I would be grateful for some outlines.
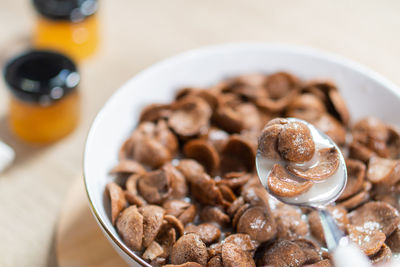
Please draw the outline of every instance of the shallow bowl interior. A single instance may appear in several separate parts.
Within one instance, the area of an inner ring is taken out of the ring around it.
[[[290,46],[258,44],[231,44],[204,48],[185,53],[159,63],[136,75],[117,91],[109,100],[98,114],[90,130],[86,144],[84,158],[84,178],[89,201],[94,215],[101,228],[114,247],[131,266],[135,266],[146,263],[129,250],[118,236],[110,221],[108,201],[104,193],[105,185],[112,179],[108,174],[110,169],[117,163],[117,157],[119,148],[135,126],[142,107],[149,103],[166,102],[173,98],[174,90],[185,86],[206,87],[214,84],[223,79],[240,74],[259,72],[268,73],[279,71],[288,71],[303,79],[328,78],[336,83],[346,101],[351,113],[353,121],[367,115],[373,115],[396,125],[400,125],[400,98],[398,88],[394,85],[377,74],[357,64],[336,56],[311,49]]]

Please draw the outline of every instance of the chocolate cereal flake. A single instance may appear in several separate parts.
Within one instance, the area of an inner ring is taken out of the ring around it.
[[[326,259],[322,260],[312,264],[306,264],[302,266],[304,267],[329,267],[333,266],[330,260],[329,259]]]
[[[278,144],[278,150],[281,156],[286,160],[290,162],[298,163],[302,163],[311,160],[314,154],[315,150],[315,144],[308,126],[303,123],[299,122],[292,122],[285,124],[279,135]]]
[[[210,106],[202,98],[196,97],[185,97],[177,102],[174,106],[174,109],[168,121],[169,126],[180,136],[184,137],[188,137],[197,135],[203,130],[208,127],[209,123],[209,119],[212,112]]]
[[[322,131],[330,137],[336,144],[341,145],[345,144],[346,140],[346,131],[343,125],[333,117],[331,115],[327,114],[323,114],[319,119],[313,122],[314,126],[321,130]]]
[[[367,178],[370,182],[375,183],[382,183],[388,186],[393,185],[400,180],[400,161],[398,160],[387,159],[378,157],[371,157],[369,160],[367,174]]]
[[[319,159],[318,164],[305,170],[302,169],[302,168],[291,165],[288,166],[288,171],[297,176],[304,179],[308,180],[319,181],[327,179],[335,173],[339,166],[339,155],[337,150],[334,146],[330,148],[321,149],[317,152],[319,155]]]
[[[110,173],[113,174],[141,174],[146,172],[145,168],[142,165],[135,161],[126,159],[127,160],[122,160],[112,169]]]
[[[165,121],[160,121],[156,123],[146,122],[141,123],[133,133],[125,147],[125,155],[130,156],[138,162],[151,167],[158,167],[171,159],[175,154],[177,147],[177,139],[167,127]]]
[[[287,240],[283,239],[284,240],[279,240],[273,243],[272,246],[268,247],[263,254],[259,264],[264,266],[285,267],[289,266],[298,267],[302,266],[306,262],[307,258],[302,249],[299,245],[292,241]]]
[[[176,265],[172,264],[164,265],[164,267],[201,267],[202,265],[198,263],[194,262],[187,262],[182,264]]]
[[[385,244],[383,244],[380,250],[375,254],[370,256],[371,263],[375,265],[379,264],[383,264],[389,261],[391,261],[390,260],[392,256],[392,252],[389,247]]]
[[[238,246],[244,251],[250,253],[254,252],[257,247],[257,245],[256,247],[257,242],[253,241],[249,235],[247,234],[243,234],[239,233],[237,234],[232,234],[225,238],[225,243],[232,243]]]
[[[289,104],[286,113],[286,117],[293,117],[307,121],[311,123],[319,119],[321,115],[327,112],[324,104],[319,97],[309,93],[305,93],[293,99]]]
[[[366,170],[365,164],[358,160],[351,159],[347,159],[346,161],[347,173],[347,183],[345,188],[338,200],[344,200],[357,193],[362,189],[362,186],[364,181]]]
[[[171,226],[174,228],[178,237],[183,235],[184,233],[184,226],[181,221],[174,216],[172,215],[168,215],[168,214],[164,216],[164,221],[165,221]]]
[[[260,136],[258,140],[258,150],[261,155],[262,156],[272,160],[280,160],[281,156],[278,150],[278,145],[279,135],[281,132],[284,126],[281,124],[274,124],[268,125],[268,123],[262,131]]]
[[[224,243],[222,247],[222,258],[223,266],[232,267],[255,267],[255,263],[252,257],[238,246],[232,243]]]
[[[251,177],[251,175],[246,173],[240,172],[238,173],[228,173],[223,176],[225,177],[216,183],[219,185],[224,185],[232,189],[233,190],[235,190],[239,188],[248,182]]]
[[[251,206],[250,204],[246,203],[247,204],[243,204],[240,208],[239,207],[233,215],[232,221],[232,225],[235,229],[236,228],[239,220],[246,210],[250,208]]]
[[[302,250],[306,258],[306,263],[314,263],[318,262],[322,260],[320,248],[319,247],[315,242],[308,239],[301,238],[299,239],[294,239],[293,242],[297,244]]]
[[[187,195],[188,191],[188,187],[187,182],[185,178],[182,173],[177,170],[172,164],[168,163],[162,167],[162,169],[170,179],[170,183],[171,191],[168,197],[168,198],[177,199],[181,199],[183,198]]]
[[[147,248],[143,254],[142,257],[146,260],[152,261],[158,257],[163,255],[165,253],[163,248],[157,242],[153,241]]]
[[[222,257],[218,255],[217,256],[213,256],[209,261],[208,260],[207,267],[219,267],[223,266],[222,259]]]
[[[229,139],[222,151],[221,156],[221,169],[222,173],[225,173],[237,171],[245,171],[249,172],[253,171],[255,164],[255,148],[248,142],[239,136],[232,135]]]
[[[147,204],[146,200],[145,200],[140,196],[132,193],[128,191],[125,191],[125,197],[127,201],[130,205],[136,205],[137,207],[141,207]]]
[[[307,191],[312,187],[313,183],[310,181],[297,179],[289,174],[284,167],[278,164],[274,164],[274,165],[268,177],[268,187],[271,192],[276,195],[282,197],[292,197],[297,196]]]
[[[143,216],[139,212],[136,206],[130,206],[121,212],[116,222],[116,226],[119,234],[128,247],[136,251],[141,251],[142,247],[143,225]]]
[[[187,234],[178,239],[172,249],[171,258],[171,262],[174,264],[183,264],[187,262],[194,262],[198,263],[204,267],[207,263],[208,256],[206,246],[196,234]]]
[[[338,203],[338,205],[350,211],[360,206],[364,203],[370,200],[370,192],[369,192],[372,186],[370,182],[366,181],[363,184],[361,191],[350,197]]]
[[[246,233],[254,240],[261,243],[270,240],[275,237],[276,233],[276,226],[275,221],[270,211],[269,211],[264,207],[255,206],[257,207],[252,207],[248,209],[241,215],[239,220],[237,224],[237,231],[240,233]]]
[[[148,205],[139,208],[139,212],[142,214],[143,218],[143,245],[145,248],[149,246],[155,239],[160,229],[163,222],[163,217],[165,212],[164,209],[158,206],[154,205]]]
[[[396,252],[396,253],[400,252],[400,230],[399,228],[395,228],[397,229],[389,236],[387,238],[385,242],[390,248],[392,252]]]
[[[171,113],[170,106],[165,104],[150,104],[145,107],[142,111],[140,115],[139,122],[146,121],[154,122],[159,120],[160,119],[167,119],[170,115]]]
[[[348,225],[347,229],[350,240],[355,244],[359,246],[362,251],[368,256],[372,255],[378,252],[384,243],[386,238],[384,233],[377,229],[367,229],[363,227],[358,226]]]
[[[378,229],[382,231],[388,237],[397,227],[400,222],[400,219],[398,211],[388,204],[383,202],[375,202],[371,201],[358,208],[350,213],[349,217],[351,224],[363,227],[367,229]]]
[[[220,158],[218,153],[214,146],[209,142],[205,140],[201,139],[195,139],[186,143],[183,149],[183,153],[187,158],[191,158],[202,164],[208,173],[212,173],[218,169],[220,164]]]
[[[206,206],[201,210],[200,214],[200,217],[202,221],[207,222],[214,222],[220,225],[221,226],[225,226],[229,224],[230,222],[230,217],[220,208],[216,206]]]
[[[166,172],[162,170],[157,170],[152,172],[147,173],[141,176],[138,181],[138,190],[143,198],[148,202],[152,204],[160,204],[167,199],[171,191],[171,179],[170,175]]]
[[[165,210],[167,215],[168,214],[173,215],[173,216],[178,217],[186,210],[193,204],[191,204],[182,200],[169,200],[165,202],[164,201],[163,207]]]
[[[277,237],[280,238],[292,239],[297,237],[306,236],[308,233],[308,226],[307,222],[302,219],[302,215],[300,211],[294,207],[289,205],[283,205],[283,206],[275,210],[274,215],[277,227]]]
[[[184,176],[189,182],[195,182],[197,178],[198,177],[202,175],[205,171],[203,166],[196,161],[195,160],[187,159],[182,159],[184,160],[180,160],[178,165],[176,166],[177,168]]]
[[[126,201],[124,193],[120,186],[113,182],[107,184],[107,188],[111,201],[111,207],[112,223],[115,225],[117,218],[120,213],[126,206]]]
[[[195,225],[191,224],[186,226],[184,232],[185,234],[192,233],[197,234],[200,238],[205,244],[208,244],[216,242],[219,238],[221,234],[221,233],[220,229],[214,225],[209,223],[202,223],[204,224]]]
[[[269,197],[267,191],[263,188],[255,186],[250,186],[252,187],[247,187],[242,189],[241,195],[246,203],[248,203],[253,206],[261,206],[266,208],[269,209]]]
[[[172,158],[171,154],[166,147],[156,140],[148,137],[143,137],[139,139],[141,140],[136,141],[134,147],[134,158],[141,163],[148,165],[152,167],[158,167],[170,160]]]

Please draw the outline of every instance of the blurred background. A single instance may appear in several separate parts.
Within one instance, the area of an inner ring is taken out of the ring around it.
[[[72,182],[80,178],[84,143],[90,124],[98,111],[110,95],[135,74],[156,62],[178,53],[203,46],[231,42],[273,42],[294,44],[313,47],[336,53],[366,65],[400,86],[400,1],[394,0],[377,1],[373,0],[333,1],[324,0],[282,1],[260,0],[213,0],[191,1],[185,0],[153,1],[119,0],[111,1],[99,0],[96,16],[99,36],[98,47],[88,58],[76,60],[81,77],[79,88],[81,99],[81,119],[75,131],[58,142],[43,146],[33,145],[20,140],[8,127],[9,114],[8,105],[10,97],[5,81],[0,82],[0,139],[14,148],[16,155],[15,161],[0,177],[0,266],[57,266],[55,232],[63,201]],[[1,0],[0,5],[0,62],[3,68],[7,60],[26,50],[35,38],[35,28],[38,22],[38,15],[30,0]]]

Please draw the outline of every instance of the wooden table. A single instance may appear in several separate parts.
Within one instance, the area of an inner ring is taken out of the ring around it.
[[[282,1],[262,0],[205,0],[199,1],[177,0],[156,0],[150,1],[128,0],[113,1],[100,1],[100,15],[102,30],[102,45],[96,56],[80,66],[82,76],[83,114],[79,128],[70,136],[54,145],[43,147],[34,147],[22,143],[11,135],[7,127],[7,94],[4,83],[0,83],[0,137],[16,149],[17,158],[13,166],[6,172],[0,175],[0,266],[56,266],[54,251],[54,232],[59,210],[71,181],[81,173],[83,147],[86,134],[95,115],[109,96],[128,79],[139,71],[162,59],[192,48],[218,43],[251,41],[291,43],[315,47],[338,53],[370,67],[400,85],[400,0],[377,1],[373,0],[334,1],[322,0]],[[1,57],[14,42],[23,39],[28,40],[34,20],[34,13],[27,0],[2,0],[0,4],[0,51]]]

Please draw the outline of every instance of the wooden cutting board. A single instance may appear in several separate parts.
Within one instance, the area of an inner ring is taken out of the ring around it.
[[[59,267],[87,267],[91,266],[102,267],[124,267],[128,266],[118,255],[101,231],[94,218],[90,210],[82,178],[80,176],[73,184],[65,199],[59,218],[56,234],[56,250]]]

